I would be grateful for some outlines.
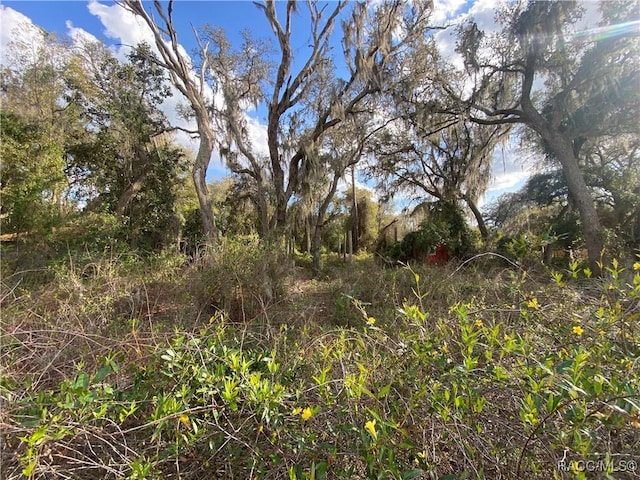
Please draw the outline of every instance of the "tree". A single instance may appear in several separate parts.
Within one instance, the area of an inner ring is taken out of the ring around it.
[[[181,92],[188,101],[197,125],[197,132],[189,132],[199,134],[199,145],[195,161],[192,168],[192,177],[200,207],[200,212],[204,231],[209,243],[214,244],[217,236],[215,217],[209,196],[206,181],[206,174],[217,140],[214,122],[211,117],[210,92],[216,92],[216,79],[212,79],[208,72],[209,67],[207,53],[208,45],[202,43],[196,34],[201,62],[194,73],[192,67],[195,67],[178,42],[177,34],[173,20],[173,0],[169,0],[166,11],[159,0],[154,0],[154,7],[162,23],[158,24],[145,9],[141,0],[119,0],[118,4],[141,18],[152,31],[155,44],[160,54],[161,60],[157,60],[158,65],[162,66],[169,74],[172,83],[177,90]]]
[[[321,251],[324,225],[327,221],[327,214],[336,194],[340,180],[345,177],[345,171],[350,168],[354,169],[361,157],[367,138],[358,131],[364,129],[360,122],[352,121],[344,124],[340,131],[333,130],[326,135],[324,144],[316,151],[307,150],[308,164],[314,170],[306,175],[302,184],[300,196],[305,203],[309,204],[309,229],[313,231],[310,248],[313,260],[313,271],[317,274],[321,269]],[[362,124],[367,124],[362,120]]]
[[[13,43],[8,49],[9,55],[12,59],[11,66],[4,69],[1,95],[2,137],[1,147],[0,189],[2,196],[1,216],[3,231],[24,232],[48,231],[73,209],[73,200],[65,170],[65,151],[71,139],[82,131],[77,106],[63,102],[64,78],[68,72],[70,56],[65,53],[64,45],[51,35],[43,34],[42,41],[34,40],[34,46]]]
[[[148,45],[142,44],[128,53],[128,63],[121,63],[102,44],[85,44],[82,49],[81,54],[67,80],[67,97],[69,102],[81,107],[88,135],[68,149],[68,163],[77,178],[82,178],[86,190],[91,184],[98,197],[88,199],[92,208],[113,213],[124,223],[131,243],[152,248],[162,245],[170,224],[175,224],[174,213],[176,191],[186,169],[186,157],[182,149],[174,145],[168,122],[159,107],[171,91],[166,87],[164,70],[156,65]]]
[[[570,30],[581,14],[574,2],[533,2],[513,4],[501,14],[503,29],[497,36],[485,35],[472,20],[461,30],[458,49],[465,59],[466,81],[471,83],[471,94],[459,95],[463,88],[450,85],[444,87],[461,115],[483,125],[521,124],[535,131],[553,157],[561,166],[571,196],[579,212],[591,267],[595,272],[603,250],[603,229],[579,161],[584,141],[636,129],[640,100],[637,87],[639,75],[637,51],[639,38],[632,32],[601,37],[573,36]],[[618,23],[632,20],[635,10],[631,4],[602,3],[602,27],[611,27]],[[544,86],[539,89],[537,79],[544,79]]]
[[[378,137],[373,149],[376,153],[376,161],[369,165],[369,174],[379,180],[378,189],[394,193],[401,192],[426,195],[428,199],[436,199],[455,208],[461,202],[465,203],[476,218],[483,240],[487,242],[488,232],[484,220],[476,204],[477,200],[486,190],[490,179],[493,152],[497,143],[504,140],[509,130],[501,125],[495,126],[474,125],[469,122],[462,121],[450,124],[443,129],[440,125],[447,120],[441,120],[434,116],[420,121],[415,115],[404,115]]]
[[[357,231],[359,237],[354,240],[354,244],[358,245],[360,249],[364,249],[373,250],[378,236],[378,204],[374,201],[372,191],[364,188],[356,188],[356,192],[357,198],[356,202],[358,213],[356,217],[355,213],[352,190],[346,192],[344,197],[345,205],[348,210],[349,214],[346,218],[345,230]],[[354,227],[357,220],[357,228]]]
[[[13,113],[0,111],[0,120],[2,127],[2,140],[0,144],[0,154],[2,158],[2,167],[0,171],[0,192],[2,196],[0,215],[2,222],[2,231],[20,233],[25,232],[48,231],[56,221],[56,207],[55,197],[64,183],[63,164],[59,146],[50,140],[38,124],[28,123]]]
[[[299,194],[310,173],[314,171],[312,163],[317,159],[312,154],[323,142],[323,137],[332,129],[363,109],[366,101],[384,88],[396,73],[392,65],[394,57],[401,55],[408,41],[425,33],[430,10],[427,4],[409,6],[403,2],[386,2],[377,7],[372,15],[367,4],[357,3],[343,25],[344,60],[350,69],[346,79],[337,78],[334,65],[329,56],[330,48],[329,39],[335,23],[344,10],[345,2],[339,2],[325,15],[326,4],[322,9],[316,2],[306,2],[312,41],[306,53],[297,59],[291,41],[294,14],[297,10],[297,2],[287,2],[283,17],[279,17],[274,1],[259,4],[275,34],[279,56],[275,69],[275,78],[255,77],[246,82],[251,69],[246,65],[256,65],[252,57],[245,63],[230,62],[232,69],[218,72],[227,106],[224,118],[226,122],[227,140],[222,150],[231,162],[233,170],[250,178],[258,192],[268,188],[275,204],[265,232],[281,236],[287,228],[287,211],[293,197]],[[250,141],[248,118],[239,111],[258,84],[269,86],[262,94],[267,107],[267,132],[268,158],[261,158]],[[269,208],[263,204],[260,209],[263,213]],[[262,73],[269,74],[270,69],[261,69]]]
[[[566,180],[561,170],[553,169],[534,174],[519,191],[502,195],[489,206],[487,213],[488,222],[498,231],[499,246],[515,239],[525,239],[528,246],[542,246],[544,263],[550,263],[554,247],[573,248],[580,240],[579,215],[569,196]],[[522,256],[527,252],[523,249]]]
[[[640,248],[640,139],[637,135],[621,134],[595,142],[586,142],[583,148],[584,153],[581,157],[581,164],[588,182],[594,192],[594,197],[600,206],[600,214],[605,226],[614,230],[619,238],[626,243],[628,248]]]
[[[614,138],[583,147],[584,155],[580,157],[580,165],[603,226],[616,233],[619,240],[629,248],[637,248],[640,239],[639,228],[639,217],[640,173],[637,136],[619,135]],[[565,247],[579,239],[579,216],[568,190],[566,179],[562,171],[553,163],[549,163],[545,170],[532,176],[520,191],[502,197],[490,207],[489,217],[494,226],[509,235],[517,235],[529,231],[539,236],[562,237]]]

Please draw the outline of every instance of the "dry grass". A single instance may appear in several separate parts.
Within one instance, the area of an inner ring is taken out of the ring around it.
[[[377,264],[373,258],[360,258],[350,264],[329,257],[324,277],[313,280],[308,269],[268,257],[253,245],[231,246],[189,264],[170,254],[146,260],[130,256],[58,260],[42,269],[12,271],[2,282],[2,430],[2,478],[18,479],[33,461],[32,478],[324,478],[396,478],[420,468],[422,478],[552,478],[581,478],[555,468],[565,447],[574,458],[586,458],[599,451],[631,456],[640,444],[636,410],[613,396],[636,398],[638,387],[638,347],[639,300],[593,279],[561,288],[541,267],[524,270],[492,257],[479,257],[468,263],[437,267],[388,268]],[[537,390],[556,395],[560,404],[549,410],[542,404],[535,413],[526,409],[527,395]],[[585,368],[568,376],[561,362],[575,362],[583,348],[591,353]],[[223,394],[225,382],[237,382],[237,408]],[[601,395],[586,391],[598,375],[607,380]],[[252,382],[265,380],[266,398],[257,402]],[[571,379],[586,394],[573,399],[563,382]],[[228,366],[239,358],[253,365],[245,374]],[[377,440],[363,426],[376,417]],[[318,408],[303,421],[297,408]],[[178,355],[168,371],[168,347]],[[624,472],[614,478],[637,478],[637,472]],[[111,362],[104,380],[95,376]],[[588,415],[576,421],[580,404]],[[523,420],[526,411],[536,419],[530,424]],[[134,402],[135,413],[122,414]],[[571,334],[577,324],[585,334]]]

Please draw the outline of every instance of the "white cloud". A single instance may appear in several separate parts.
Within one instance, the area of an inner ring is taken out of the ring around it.
[[[118,48],[114,49],[116,57],[121,61],[125,61],[127,55],[133,47],[143,42],[149,44],[156,55],[159,55],[152,32],[144,21],[125,9],[117,5],[104,5],[95,0],[90,0],[87,7],[90,13],[97,17],[105,28],[104,32],[106,36],[119,42]],[[195,120],[186,120],[178,114],[178,106],[187,102],[184,97],[172,84],[171,88],[172,96],[164,100],[161,108],[172,126],[177,126],[191,130],[197,130]],[[176,141],[181,145],[191,151],[197,150],[198,140],[179,130],[176,134]],[[181,48],[182,55],[189,58],[185,50]]]
[[[79,45],[95,43],[99,41],[94,35],[81,28],[73,26],[72,21],[66,21],[65,24],[67,28],[69,37],[70,37],[75,45]]]
[[[247,115],[246,114],[247,128],[253,149],[254,153],[260,156],[269,156],[267,129],[267,126],[261,123],[256,119]]]
[[[431,19],[432,24],[441,25],[447,23],[457,16],[460,9],[466,4],[466,0],[434,0],[433,13]]]
[[[444,20],[449,24],[454,25],[454,27],[438,32],[435,36],[438,47],[443,58],[450,62],[457,68],[463,69],[463,58],[455,51],[457,38],[455,26],[459,25],[472,17],[478,25],[479,29],[489,33],[496,32],[499,28],[495,20],[495,16],[496,8],[500,5],[500,0],[476,0],[468,11],[455,15],[459,8],[447,10],[451,13]]]
[[[140,19],[128,11],[116,4],[110,5],[105,5],[100,3],[96,0],[90,0],[87,6],[89,12],[100,20],[105,29],[104,34],[108,37],[113,39],[120,40],[121,45],[116,49],[117,55],[120,60],[124,60],[126,55],[130,49],[140,43],[145,42],[151,45],[157,54],[153,40],[153,34],[147,25]]]
[[[124,60],[127,53],[133,45],[143,42],[150,44],[154,52],[159,55],[152,32],[143,20],[118,5],[104,5],[95,0],[90,0],[88,6],[89,12],[98,17],[105,28],[105,35],[119,41],[122,45],[117,51],[117,55],[120,60]],[[173,96],[164,101],[162,108],[171,124],[192,130],[196,130],[195,120],[186,121],[177,114],[177,105],[186,103],[186,98],[172,85]],[[254,151],[258,155],[268,155],[266,126],[251,116],[246,115],[248,129]],[[187,134],[180,131],[177,135],[177,141],[184,146],[192,150],[196,150],[198,143],[197,139],[193,139]],[[220,160],[218,152],[214,152],[209,171],[217,176],[221,170],[219,166]],[[223,97],[221,92],[214,93],[210,88],[206,88],[205,94],[209,99],[213,98],[217,105],[223,104]],[[191,58],[185,49],[180,45],[180,54],[193,64]],[[192,78],[197,79],[195,72],[192,72]]]
[[[8,65],[17,60],[14,56],[19,51],[21,56],[24,58],[31,56],[32,61],[36,57],[39,47],[43,45],[44,37],[44,30],[34,24],[30,18],[11,8],[0,5],[0,65]]]
[[[519,189],[524,183],[535,171],[535,161],[512,141],[503,147],[499,147],[495,150],[492,167],[492,179],[483,198],[479,199],[478,206],[480,208],[491,202],[497,197],[503,193]]]
[[[535,170],[534,163],[531,158],[523,157],[523,152],[512,144],[501,149],[497,149],[494,155],[494,164],[492,170],[492,180],[484,198],[479,201],[480,206],[485,205],[500,194],[520,188]],[[451,12],[451,16],[446,19],[449,23],[460,24],[472,17],[480,29],[489,35],[498,32],[501,27],[496,21],[496,11],[505,0],[476,0],[466,13],[456,13],[460,10],[456,7],[445,8],[445,12]],[[442,56],[459,70],[463,69],[463,60],[455,50],[456,42],[455,27],[437,33],[435,37]],[[601,18],[597,2],[583,1],[582,6],[585,10],[583,17],[573,26],[572,31],[582,31],[594,26]],[[534,90],[543,89],[545,78],[540,77],[535,79]]]
[[[339,180],[337,190],[337,195],[344,195],[347,193],[352,191],[352,186],[350,170],[349,168],[344,176]],[[373,202],[378,202],[379,198],[379,193],[371,186],[361,182],[358,178],[358,171],[356,168],[356,176],[355,183],[357,189],[366,190],[371,194],[371,198]]]

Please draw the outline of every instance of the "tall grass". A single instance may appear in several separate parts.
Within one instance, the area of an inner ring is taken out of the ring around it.
[[[589,279],[576,267],[561,273],[494,264],[484,259],[443,268],[419,266],[394,268],[378,266],[372,258],[360,258],[349,264],[330,258],[323,279],[313,279],[306,268],[294,265],[252,239],[224,244],[188,263],[172,253],[145,259],[130,255],[72,257],[49,264],[39,280],[18,275],[3,279],[2,360],[2,478],[270,479],[337,478],[397,479],[636,478],[640,435],[640,327],[640,272],[617,263],[608,266],[605,279]]]

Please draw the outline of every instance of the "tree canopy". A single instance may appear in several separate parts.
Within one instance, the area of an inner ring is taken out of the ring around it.
[[[197,47],[191,56],[181,46],[173,16],[178,4],[153,3],[153,16],[140,1],[126,0],[119,4],[149,27],[154,43],[133,46],[123,62],[101,43],[73,46],[48,35],[35,59],[29,60],[14,46],[15,66],[4,73],[2,93],[2,155],[3,229],[18,232],[52,228],[85,211],[113,214],[130,242],[161,246],[163,225],[185,228],[187,214],[193,236],[214,245],[219,233],[255,231],[264,241],[284,245],[283,239],[297,237],[303,224],[317,267],[325,238],[323,227],[337,219],[350,197],[349,215],[340,228],[351,229],[356,248],[361,240],[371,250],[379,239],[370,238],[356,183],[375,185],[380,206],[394,199],[402,205],[438,205],[452,225],[474,219],[485,245],[526,205],[557,212],[544,217],[539,229],[550,231],[570,216],[575,221],[576,241],[584,240],[592,268],[600,259],[610,231],[629,248],[638,247],[638,81],[637,31],[622,27],[635,19],[631,3],[602,3],[597,35],[580,29],[584,10],[575,2],[520,2],[503,4],[497,12],[497,32],[486,32],[470,17],[456,29],[458,62],[443,55],[437,33],[449,27],[432,23],[433,6],[427,2],[336,3],[290,2],[278,9],[273,1],[255,4],[273,35],[262,39],[243,31],[240,43],[232,44],[226,31],[212,23],[192,29]],[[483,212],[479,205],[491,181],[495,148],[508,143],[526,145],[542,172],[532,177],[523,189]],[[170,123],[164,108],[172,93],[182,97],[179,115],[196,125],[192,130]],[[215,154],[222,158],[232,175],[226,181],[207,186],[206,173]],[[176,143],[175,131],[187,132],[200,142],[193,157]],[[310,33],[308,48],[293,48],[292,33],[303,29]],[[183,195],[193,185],[195,198]],[[404,215],[396,207],[396,221]],[[255,115],[264,112],[264,124]]]

